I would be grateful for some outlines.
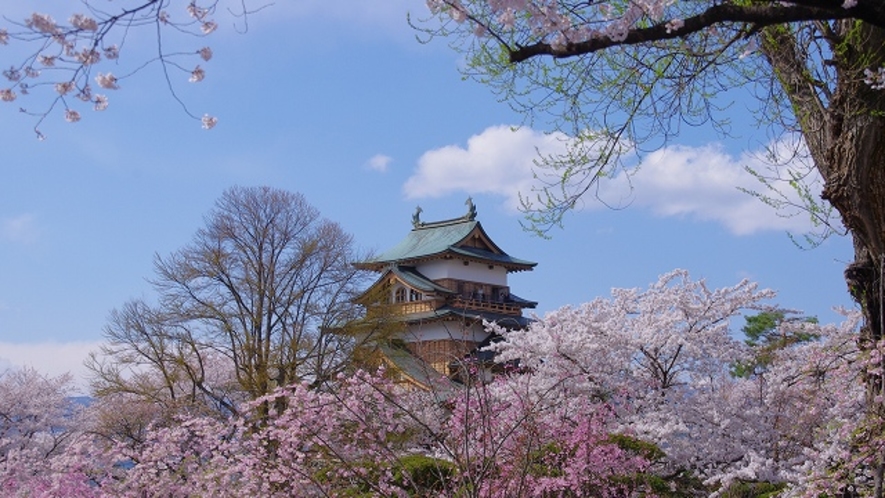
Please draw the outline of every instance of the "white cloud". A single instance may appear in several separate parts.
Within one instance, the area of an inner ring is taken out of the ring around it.
[[[37,221],[36,215],[30,213],[26,213],[13,217],[0,219],[0,238],[19,243],[32,243],[37,240],[39,233],[36,221]]]
[[[770,165],[762,158],[763,151],[751,151],[736,157],[728,154],[715,144],[702,147],[669,146],[645,157],[638,172],[632,178],[634,189],[634,206],[647,208],[658,216],[683,216],[698,220],[718,222],[726,226],[733,234],[744,235],[766,230],[783,230],[797,232],[807,232],[813,229],[808,216],[795,207],[779,211],[741,190],[766,192],[766,188],[751,174],[746,171],[747,167],[759,172],[766,172]],[[785,182],[777,186],[787,200],[795,205],[802,205],[797,193]],[[792,165],[784,168],[802,171],[808,170],[797,158]],[[815,174],[807,180],[820,185],[819,177]],[[774,144],[774,148],[783,149],[783,144]]]
[[[519,192],[528,193],[533,182],[532,168],[540,150],[547,153],[564,150],[566,136],[561,134],[543,134],[527,128],[514,128],[507,126],[495,126],[469,138],[466,149],[457,145],[452,145],[428,151],[419,158],[417,171],[405,182],[403,189],[407,198],[411,199],[442,196],[461,191],[473,194],[495,194],[505,197],[507,206],[515,210],[519,205]]]
[[[743,235],[765,230],[786,230],[800,233],[813,230],[808,216],[796,209],[791,212],[779,212],[756,198],[740,190],[765,191],[765,187],[745,168],[765,172],[770,167],[763,158],[768,149],[733,156],[717,145],[690,147],[676,145],[645,155],[639,169],[632,172],[629,178],[622,174],[601,183],[598,196],[614,205],[629,205],[631,209],[646,209],[658,216],[677,216],[720,223],[734,234]],[[506,126],[493,126],[469,138],[466,147],[451,145],[428,151],[419,158],[417,169],[403,186],[406,197],[412,199],[444,196],[456,192],[475,194],[492,194],[504,197],[506,206],[515,209],[519,204],[519,193],[530,194],[533,186],[538,186],[533,174],[534,161],[541,155],[564,151],[568,137],[560,133],[544,134],[525,128],[514,129]],[[790,202],[801,204],[797,194],[784,182],[782,192]],[[791,167],[804,171],[808,168],[796,160],[780,169],[782,173]],[[605,204],[586,199],[583,208],[604,209]],[[774,143],[771,147],[780,151],[791,150],[786,143]],[[813,176],[811,180],[820,185],[819,177]]]
[[[0,371],[10,368],[30,367],[45,375],[55,377],[69,372],[73,377],[78,394],[88,394],[87,370],[83,365],[91,351],[97,351],[102,343],[97,342],[66,342],[18,343],[0,342]]]
[[[367,161],[366,165],[369,169],[383,173],[387,171],[389,166],[393,159],[386,155],[381,154],[377,154],[371,158]]]

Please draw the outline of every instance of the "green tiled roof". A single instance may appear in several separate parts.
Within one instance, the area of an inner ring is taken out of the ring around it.
[[[416,227],[397,245],[374,258],[358,264],[360,266],[379,270],[381,264],[402,263],[445,254],[447,252],[483,261],[491,261],[515,269],[528,269],[534,267],[536,263],[511,257],[495,246],[496,252],[469,247],[458,247],[477,227],[491,244],[491,240],[485,233],[478,221],[461,219],[449,220],[450,221],[423,224]]]

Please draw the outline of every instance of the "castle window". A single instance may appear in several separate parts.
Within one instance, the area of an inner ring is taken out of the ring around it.
[[[411,301],[419,301],[423,299],[423,294],[415,290],[410,290],[410,294],[409,299]]]
[[[396,289],[394,297],[394,302],[397,303],[402,303],[406,301],[406,289],[401,287]]]

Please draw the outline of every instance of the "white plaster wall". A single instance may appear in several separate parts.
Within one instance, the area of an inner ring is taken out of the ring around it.
[[[406,342],[413,342],[451,339],[481,342],[489,336],[481,324],[476,324],[469,326],[465,329],[463,322],[457,321],[440,321],[427,324],[423,324],[418,326],[412,326],[401,338]]]
[[[487,264],[483,264],[472,262],[465,266],[462,259],[453,259],[451,260],[432,261],[417,266],[417,270],[431,280],[435,280],[446,278],[486,283],[494,285],[503,286],[507,286],[507,270],[500,266],[494,266],[490,270]]]

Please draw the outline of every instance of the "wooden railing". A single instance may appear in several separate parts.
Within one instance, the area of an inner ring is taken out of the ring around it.
[[[425,300],[423,301],[417,301],[398,303],[394,303],[392,310],[394,313],[403,314],[409,314],[433,311],[436,307],[436,300]]]
[[[521,314],[521,308],[510,302],[483,299],[469,298],[458,296],[452,305],[457,308],[461,308],[493,312],[497,313],[518,315]]]

